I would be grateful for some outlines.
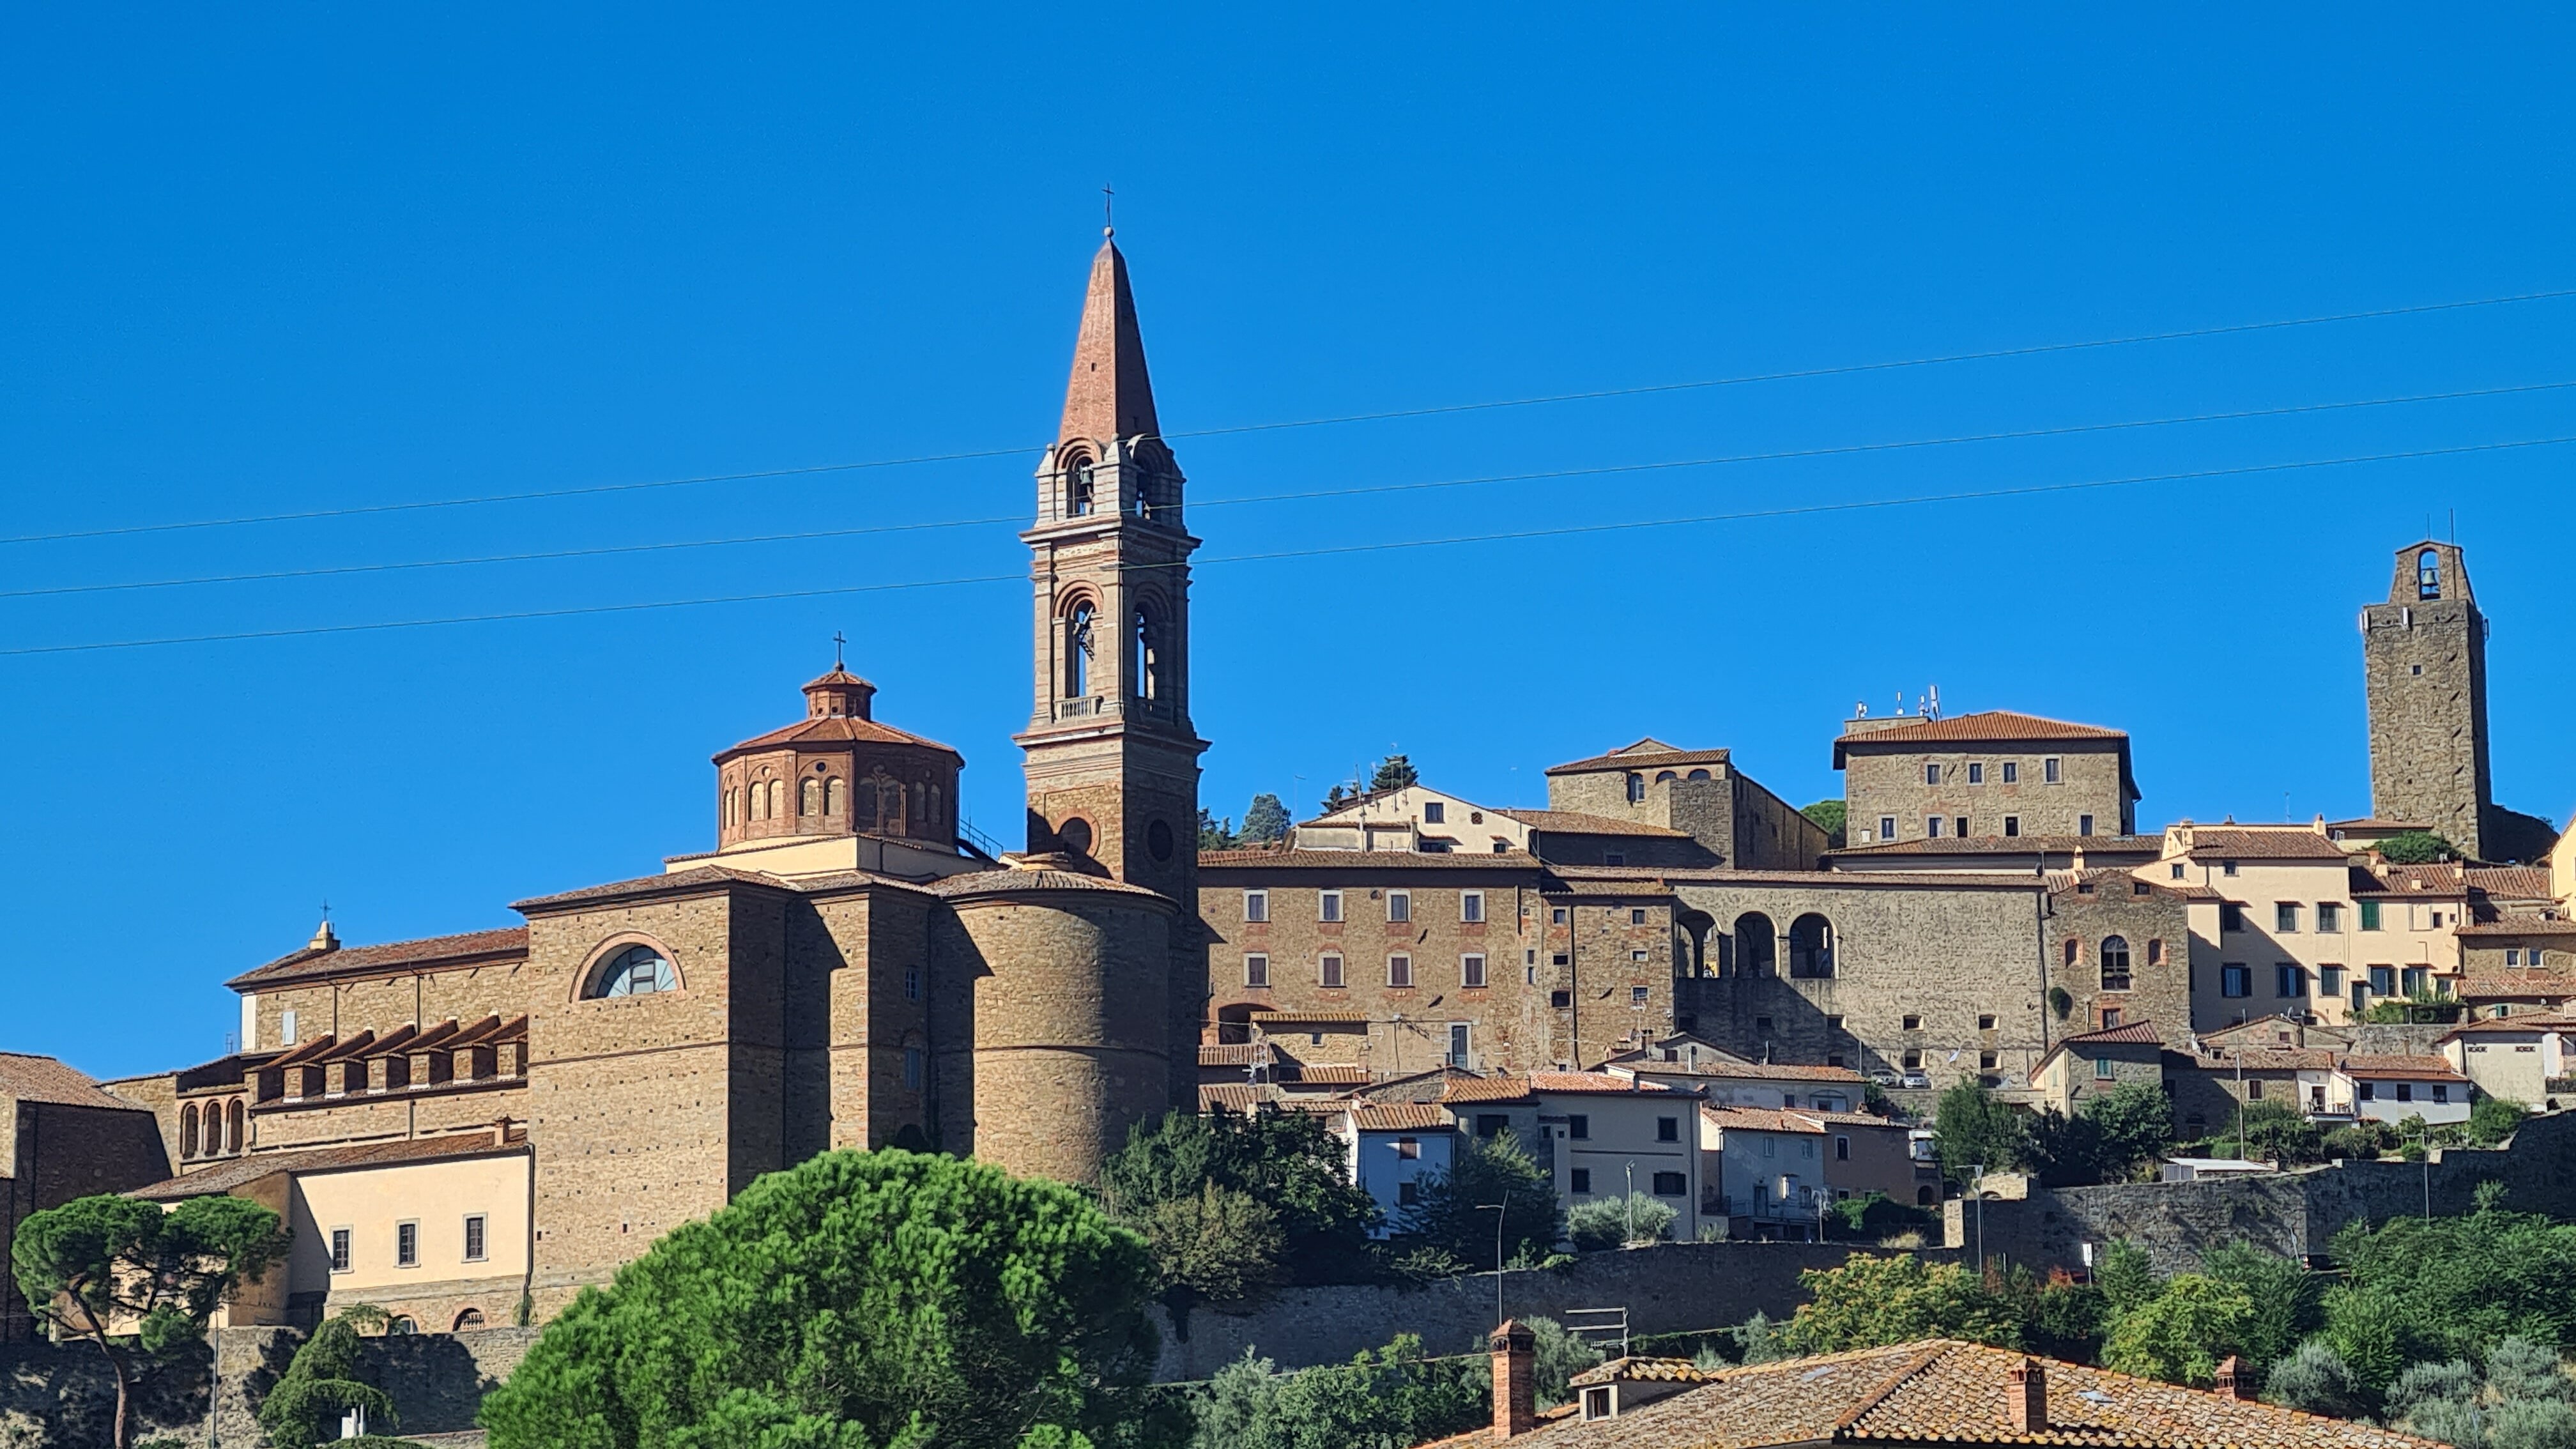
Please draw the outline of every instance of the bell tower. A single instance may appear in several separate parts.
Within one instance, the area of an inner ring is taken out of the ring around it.
[[[1160,892],[1181,907],[1173,948],[1174,1041],[1195,1043],[1205,990],[1204,948],[1197,939],[1196,870],[1199,758],[1207,746],[1195,733],[1189,713],[1189,558],[1199,543],[1184,526],[1184,478],[1161,438],[1125,260],[1106,234],[1092,265],[1059,435],[1037,474],[1036,522],[1020,536],[1032,551],[1034,712],[1026,730],[1015,737],[1025,754],[1028,850],[1076,855],[1119,881]],[[1195,1100],[1194,1064],[1186,1091]]]
[[[2461,550],[2454,544],[2427,539],[2398,550],[2388,602],[2366,606],[2362,613],[2374,816],[2411,822],[2436,831],[2472,859],[2486,859],[2493,809],[2489,763],[2485,655],[2488,625],[2472,594]]]

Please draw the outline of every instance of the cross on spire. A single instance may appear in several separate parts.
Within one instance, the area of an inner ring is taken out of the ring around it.
[[[840,670],[844,668],[844,649],[845,641],[841,632],[837,630],[832,637],[835,645],[835,669]]]
[[[1112,204],[1114,193],[1108,184],[1104,184],[1102,190],[1104,198],[1104,236],[1114,235],[1114,222],[1112,214]]]

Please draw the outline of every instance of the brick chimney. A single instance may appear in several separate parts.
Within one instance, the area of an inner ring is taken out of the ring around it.
[[[2045,1433],[2049,1429],[2045,1369],[2038,1361],[2025,1357],[2008,1372],[2007,1415],[2012,1432],[2025,1435]]]
[[[2218,1364],[2215,1371],[2215,1391],[2223,1397],[2251,1402],[2257,1397],[2254,1386],[2246,1380],[2240,1360],[2236,1355],[2230,1355]]]
[[[1490,1340],[1493,1395],[1493,1438],[1502,1440],[1532,1432],[1536,1425],[1535,1388],[1535,1343],[1533,1331],[1513,1320],[1507,1320],[1495,1330]]]

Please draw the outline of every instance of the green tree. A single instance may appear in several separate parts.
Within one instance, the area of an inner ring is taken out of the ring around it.
[[[1961,1265],[1933,1262],[1911,1253],[1882,1256],[1854,1254],[1839,1268],[1802,1271],[1799,1279],[1809,1296],[1782,1331],[1783,1342],[1797,1354],[1830,1353],[1938,1337],[1958,1338],[2009,1348],[2023,1346],[2023,1324],[2009,1303]]]
[[[1207,807],[1201,807],[1198,818],[1198,849],[1202,851],[1215,851],[1235,848],[1241,842],[1233,827],[1231,818],[1217,818]]]
[[[2364,1402],[2348,1366],[2330,1344],[2321,1339],[2311,1339],[2273,1366],[2265,1380],[2263,1397],[2269,1402],[2308,1413],[2354,1419],[2366,1411]]]
[[[1580,1204],[1568,1213],[1569,1237],[1580,1251],[1596,1251],[1620,1247],[1631,1242],[1650,1242],[1666,1239],[1678,1214],[1672,1207],[1644,1193],[1631,1193],[1621,1198],[1600,1198]]]
[[[2243,1142],[2243,1155],[2250,1160],[2267,1161],[2286,1166],[2324,1161],[2323,1134],[2314,1121],[2288,1103],[2270,1100],[2243,1104],[2237,1112],[2237,1122],[2224,1140],[2229,1143]]]
[[[1375,1274],[1371,1234],[1383,1217],[1373,1197],[1349,1179],[1344,1147],[1315,1114],[1283,1112],[1266,1107],[1249,1114],[1219,1111],[1204,1116],[1179,1110],[1132,1129],[1128,1143],[1103,1166],[1102,1199],[1114,1215],[1143,1231],[1160,1203],[1200,1200],[1206,1183],[1246,1196],[1270,1213],[1279,1234],[1274,1258],[1289,1280],[1307,1284],[1362,1281]],[[1231,1239],[1247,1245],[1258,1244],[1258,1235]]]
[[[1243,820],[1240,838],[1244,844],[1269,844],[1285,839],[1292,823],[1289,814],[1279,796],[1268,793],[1259,793],[1252,797]]]
[[[1396,1225],[1407,1246],[1433,1250],[1461,1263],[1480,1267],[1493,1263],[1497,1250],[1497,1205],[1503,1207],[1499,1250],[1505,1261],[1546,1255],[1566,1237],[1565,1218],[1549,1175],[1537,1165],[1508,1129],[1456,1153],[1450,1170],[1424,1179],[1415,1202],[1401,1211]]]
[[[2489,1194],[2469,1214],[2431,1218],[2399,1217],[2376,1226],[2357,1222],[2334,1235],[2331,1251],[2346,1273],[2346,1284],[2326,1296],[2327,1334],[2361,1380],[2374,1389],[2386,1388],[2395,1378],[2385,1359],[2482,1361],[2501,1339],[2519,1336],[2549,1345],[2576,1342],[2576,1227],[2537,1215],[2503,1211]],[[2387,1341],[2375,1362],[2364,1363],[2370,1344]]]
[[[260,1405],[256,1415],[275,1449],[307,1449],[337,1439],[342,1418],[352,1409],[363,1410],[370,1426],[398,1427],[394,1403],[382,1389],[364,1380],[360,1365],[361,1330],[382,1330],[390,1320],[384,1309],[358,1303],[323,1323],[299,1349]]]
[[[1845,801],[1838,799],[1820,800],[1802,808],[1801,813],[1826,833],[1828,848],[1843,849],[1847,842],[1847,806]]]
[[[1375,767],[1367,787],[1369,794],[1409,787],[1419,784],[1419,773],[1410,763],[1408,757],[1400,752],[1386,756]]]
[[[2503,1098],[2483,1097],[2475,1105],[2466,1128],[2469,1142],[2481,1147],[2495,1147],[2512,1135],[2529,1111],[2524,1104]]]
[[[1491,1422],[1489,1369],[1481,1359],[1425,1362],[1420,1341],[1407,1334],[1344,1365],[1327,1365],[1282,1374],[1250,1351],[1215,1375],[1197,1406],[1189,1449],[1401,1449]]]
[[[2243,1242],[2232,1242],[2202,1253],[2201,1274],[2245,1293],[2253,1309],[2235,1344],[2245,1373],[2260,1378],[2322,1325],[2321,1280],[2301,1263]]]
[[[213,1312],[239,1284],[258,1280],[286,1251],[287,1239],[276,1212],[245,1199],[220,1195],[187,1199],[167,1213],[159,1203],[115,1195],[85,1197],[30,1214],[16,1225],[12,1252],[15,1281],[34,1314],[60,1337],[91,1341],[109,1361],[116,1389],[112,1449],[129,1445],[129,1402],[140,1365],[136,1355],[159,1360],[200,1339]]]
[[[1945,1175],[1963,1184],[1980,1164],[1987,1171],[2004,1171],[2026,1163],[2030,1152],[2029,1120],[2019,1109],[2004,1103],[1974,1081],[1963,1081],[1944,1091],[1937,1100],[1934,1128],[1936,1150]]]
[[[668,1234],[603,1288],[584,1289],[481,1410],[494,1449],[720,1449],[919,1449],[932,1443],[961,1449],[1078,1448],[1124,1417],[1151,1364],[1156,1338],[1143,1307],[1154,1278],[1146,1245],[1068,1186],[1015,1177],[985,1163],[893,1150],[830,1152],[757,1180],[728,1206]]]
[[[1533,1317],[1521,1321],[1533,1334],[1533,1388],[1538,1407],[1544,1408],[1567,1402],[1571,1397],[1571,1377],[1603,1363],[1605,1355],[1599,1348],[1548,1317]]]
[[[2199,1274],[2185,1273],[2170,1278],[2154,1298],[2118,1314],[2112,1321],[2101,1355],[2102,1366],[2115,1371],[2172,1383],[2206,1387],[2214,1382],[2216,1365],[2225,1356],[2242,1353],[2256,1306],[2241,1287]]]
[[[2384,859],[2393,864],[2426,864],[2452,859],[2457,855],[2456,848],[2442,836],[2432,831],[2417,830],[2400,833],[2381,841],[2378,848]]]
[[[1285,1278],[1282,1261],[1283,1235],[1271,1208],[1246,1192],[1206,1181],[1199,1195],[1174,1197],[1155,1203],[1139,1224],[1154,1259],[1164,1301],[1179,1321],[1200,1301],[1228,1303],[1252,1298]]]
[[[2096,1263],[2093,1277],[2112,1313],[2126,1312],[2152,1299],[2160,1290],[2161,1284],[2144,1249],[2130,1240],[2120,1239],[2109,1243]]]

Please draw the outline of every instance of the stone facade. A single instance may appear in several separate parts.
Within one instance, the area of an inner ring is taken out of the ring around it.
[[[1709,853],[1706,860],[1631,854],[1624,864],[1711,864],[1747,869],[1812,869],[1828,846],[1828,834],[1789,803],[1736,768],[1727,749],[1684,751],[1650,738],[1597,757],[1550,767],[1547,773],[1550,809],[1684,832]],[[1553,859],[1576,860],[1533,847]],[[1581,863],[1610,864],[1596,858]]]
[[[2138,793],[2131,771],[2129,739],[2123,731],[1996,711],[1945,718],[1902,716],[1847,719],[1834,745],[1834,766],[1845,775],[1846,844],[1853,847],[1937,838],[2127,836],[2134,833]]]
[[[2477,606],[2458,546],[2427,540],[2398,551],[2388,599],[2361,611],[2374,815],[2434,830],[2473,859],[2483,858],[2484,832],[2492,806],[2487,727],[2485,651],[2487,624]]]
[[[14,1227],[28,1215],[81,1197],[137,1187],[166,1175],[169,1169],[164,1137],[156,1114],[140,1106],[121,1106],[93,1085],[85,1088],[97,1101],[49,1101],[11,1093],[6,1063],[0,1063],[0,1161],[9,1169],[0,1179],[0,1263],[14,1249]],[[0,1343],[23,1342],[32,1336],[34,1323],[22,1297],[12,1288],[0,1291]],[[17,1062],[40,1061],[72,1077],[77,1075],[46,1058],[18,1058]]]

